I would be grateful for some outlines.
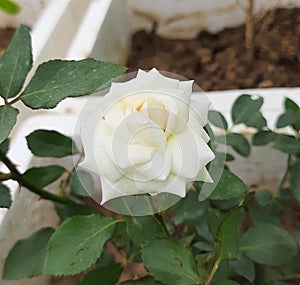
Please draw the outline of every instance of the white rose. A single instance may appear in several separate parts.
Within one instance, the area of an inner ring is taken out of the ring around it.
[[[102,187],[102,204],[112,199],[126,195],[145,194],[171,193],[182,197],[186,196],[186,186],[193,181],[213,182],[205,166],[215,157],[208,145],[209,137],[203,128],[207,121],[207,115],[209,104],[204,96],[192,95],[192,89],[193,81],[180,81],[163,76],[155,68],[148,72],[139,70],[136,78],[124,83],[113,83],[109,91],[99,102],[93,111],[83,117],[81,124],[81,136],[86,158],[80,166],[100,175]]]

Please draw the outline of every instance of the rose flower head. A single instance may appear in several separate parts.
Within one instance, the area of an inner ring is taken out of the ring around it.
[[[163,76],[155,68],[148,72],[139,70],[135,78],[123,83],[113,83],[109,91],[89,113],[82,117],[81,124],[81,136],[85,154],[84,160],[80,166],[99,175],[101,180],[102,192],[102,204],[114,198],[130,195],[145,194],[155,195],[161,193],[170,193],[185,198],[187,186],[194,181],[213,182],[205,166],[214,158],[214,154],[207,144],[209,137],[203,128],[207,122],[207,115],[210,104],[205,96],[192,94],[193,81],[181,81]]]

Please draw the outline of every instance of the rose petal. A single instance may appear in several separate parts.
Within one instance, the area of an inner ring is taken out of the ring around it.
[[[186,193],[186,183],[184,179],[175,175],[170,175],[167,180],[163,181],[153,180],[155,181],[145,182],[140,181],[142,182],[137,181],[136,183],[138,188],[143,190],[144,193],[150,193],[151,195],[155,195],[159,193],[167,193],[174,194],[181,197],[185,197]]]
[[[203,94],[192,94],[190,105],[190,107],[194,113],[193,115],[197,114],[197,117],[202,127],[208,123],[207,119],[209,107],[211,104],[207,97]]]
[[[204,167],[203,169],[199,171],[198,175],[195,177],[195,181],[201,181],[209,183],[213,183],[213,180],[210,175],[206,168]]]

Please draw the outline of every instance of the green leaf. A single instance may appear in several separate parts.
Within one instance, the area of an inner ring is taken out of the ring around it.
[[[265,145],[275,140],[276,136],[276,134],[274,132],[270,131],[259,131],[253,135],[252,142],[253,140],[253,145],[260,146]]]
[[[55,209],[61,220],[66,220],[66,219],[74,216],[83,215],[89,215],[98,213],[99,214],[97,210],[95,208],[85,205],[78,204],[75,208],[74,205],[70,204],[53,203],[55,204]]]
[[[12,204],[12,200],[9,188],[6,186],[2,184],[0,184],[0,208],[10,208],[11,204]]]
[[[260,111],[261,106],[263,105],[263,101],[264,101],[262,97],[246,95],[245,93],[245,95],[241,95],[234,103],[232,107],[232,120],[234,124],[238,124],[243,123],[247,126],[249,127],[253,127],[259,129],[261,129],[267,125],[266,119],[265,119]]]
[[[243,181],[234,174],[228,170],[224,169],[221,176],[219,180],[216,178],[216,174],[221,172],[222,170],[217,168],[212,168],[211,166],[210,173],[211,175],[214,180],[214,181],[211,185],[214,189],[212,193],[209,197],[209,199],[216,200],[224,200],[231,199],[239,197],[243,195],[247,192],[247,190],[246,186]]]
[[[1,143],[0,144],[0,151],[5,154],[7,153],[9,149],[10,139],[6,139]]]
[[[298,158],[298,159],[291,168],[290,173],[290,185],[292,194],[295,199],[300,203],[300,158]]]
[[[200,279],[198,275],[196,263],[193,255],[190,250],[184,247],[180,246],[173,242],[168,240],[162,240],[156,239],[144,245],[143,252],[144,265],[148,270],[151,275],[157,280],[167,285],[181,285],[198,284],[200,283]]]
[[[300,127],[300,110],[296,111],[293,111],[289,110],[284,113],[280,115],[277,121],[276,126],[278,128],[283,128],[290,125],[297,131],[299,131]]]
[[[208,120],[214,125],[219,128],[226,130],[228,129],[228,124],[225,118],[220,112],[213,110],[209,110],[208,115]]]
[[[35,156],[44,157],[62,157],[72,155],[77,153],[78,151],[75,144],[72,139],[56,131],[50,130],[36,130],[27,136],[26,138],[28,146],[31,151]]]
[[[52,183],[58,179],[66,170],[62,167],[57,165],[52,165],[50,166],[38,167],[34,167],[27,170],[23,175],[24,178],[28,181],[29,181],[39,187],[42,188]]]
[[[72,191],[73,192],[78,195],[83,196],[89,197],[92,192],[93,192],[94,186],[94,182],[93,177],[89,173],[82,170],[74,170],[71,175],[70,180],[70,184],[69,184]]]
[[[10,251],[5,261],[3,273],[3,278],[7,280],[12,280],[41,275],[43,272],[43,268],[46,255],[46,250],[48,241],[55,230],[51,228],[43,228],[32,234],[29,238],[19,240],[13,247]]]
[[[19,113],[19,110],[8,105],[3,105],[1,106],[0,107],[0,143],[2,143],[9,135],[11,131],[17,120],[17,117]]]
[[[216,137],[216,139],[219,143],[226,144],[232,147],[237,153],[241,155],[241,156],[248,157],[250,153],[250,145],[248,141],[243,135],[236,133],[229,133],[225,136],[220,136]]]
[[[64,221],[51,238],[48,244],[48,250],[44,270],[44,274],[59,275],[73,275],[83,271],[90,267],[102,253],[105,242],[111,238],[114,232],[116,224],[119,221],[111,218],[104,218],[99,215],[91,215],[89,216],[76,216]]]
[[[272,193],[270,191],[263,189],[265,190],[262,190],[258,192],[256,192],[255,197],[257,201],[260,206],[265,207],[270,204],[270,203],[272,200]]]
[[[128,235],[133,241],[134,242],[139,245],[143,244],[156,238],[161,238],[165,237],[165,235],[162,229],[158,223],[155,220],[153,216],[143,216],[139,217],[131,217],[128,219],[127,226],[127,231]]]
[[[295,235],[295,239],[299,247],[300,247],[300,231],[299,229]]]
[[[198,222],[199,220],[204,214],[207,208],[207,203],[205,202],[200,202],[198,199],[198,195],[197,191],[189,190],[186,196],[183,200],[182,205],[176,212],[174,219],[175,224],[178,225],[182,223],[190,224],[190,222]],[[195,183],[194,181],[194,185],[197,190],[197,182]]]
[[[293,137],[285,135],[277,135],[273,145],[273,149],[274,148],[282,152],[290,154],[295,154],[300,153],[300,141]]]
[[[242,236],[240,244],[240,251],[254,261],[263,264],[267,265],[276,266],[281,265],[287,262],[297,254],[297,246],[295,241],[290,235],[290,234],[281,228],[272,224],[260,223],[251,228]]]
[[[24,25],[20,25],[15,34],[10,44],[0,59],[0,95],[5,99],[17,96],[16,95],[20,92],[22,88],[28,73],[32,66],[31,42],[30,35],[28,30]]]
[[[110,83],[118,79],[124,72],[126,68],[120,66],[112,63],[96,61],[90,58],[78,61],[72,61],[54,60],[41,64],[28,85],[21,95],[21,98],[24,104],[33,109],[38,109],[42,108],[47,109],[56,107],[59,102],[68,97],[76,97],[91,94],[101,89],[108,87]]]
[[[253,283],[253,282],[255,278],[255,266],[253,261],[242,254],[240,254],[242,253],[238,254],[238,258],[235,260],[231,261],[232,266],[235,271],[236,272],[240,275],[247,279],[249,282]]]
[[[223,280],[221,281],[222,285],[238,285],[241,284],[233,280],[227,279],[225,280]]]
[[[101,284],[110,285],[115,285],[117,282],[122,272],[122,267],[118,264],[111,264],[99,267],[92,271],[88,272],[78,284],[79,285],[97,285]]]
[[[300,110],[299,106],[292,100],[289,98],[285,98],[284,107],[285,105],[285,110],[298,111]]]
[[[123,282],[119,285],[158,285],[158,284],[152,276],[148,275],[148,276],[134,280],[130,280],[125,282]]]
[[[5,13],[10,14],[15,14],[19,12],[20,10],[20,8],[17,3],[14,2],[9,0],[0,0],[0,9],[2,9]]]
[[[237,207],[226,215],[219,228],[217,232],[216,238],[218,242],[217,247],[218,256],[223,260],[231,260],[237,258],[238,250],[238,225],[240,220],[241,212],[241,208]]]

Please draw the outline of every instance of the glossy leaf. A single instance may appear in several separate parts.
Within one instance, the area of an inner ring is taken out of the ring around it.
[[[168,240],[162,240],[156,239],[144,245],[143,252],[144,265],[148,270],[151,275],[157,280],[167,285],[179,285],[186,284],[184,285],[198,284],[200,283],[200,279],[198,275],[196,263],[193,255],[190,250],[184,247],[180,246],[173,242]]]
[[[156,222],[154,217],[152,216],[143,216],[139,217],[132,217],[128,219],[127,226],[127,231],[128,235],[133,241],[134,242],[139,245],[143,244],[156,238],[161,238],[165,237],[165,235],[160,225]]]
[[[185,198],[186,199],[183,199],[181,207],[177,210],[174,219],[175,224],[178,225],[182,223],[186,223],[188,224],[193,221],[196,222],[204,215],[208,205],[205,201],[201,203],[198,199],[198,195],[197,191],[189,190]],[[198,183],[194,183],[194,185],[197,190]],[[200,189],[198,190],[201,190],[201,186]]]
[[[298,111],[300,110],[300,108],[293,100],[289,98],[285,98],[284,104],[285,110]]]
[[[89,215],[98,213],[99,214],[97,210],[95,208],[85,205],[78,204],[75,208],[73,204],[67,204],[55,203],[55,209],[61,220],[64,220],[71,217],[81,215]]]
[[[29,238],[19,240],[13,247],[10,251],[5,261],[3,273],[3,278],[9,280],[19,279],[27,277],[31,277],[41,275],[43,272],[43,268],[47,250],[47,244],[51,236],[55,230],[51,228],[43,228],[32,234]]]
[[[232,261],[231,262],[233,268],[237,273],[245,278],[250,282],[253,283],[253,282],[255,278],[255,266],[253,261],[242,254],[239,254],[237,259]]]
[[[75,144],[72,139],[56,131],[50,130],[36,130],[27,136],[26,138],[28,146],[31,151],[35,156],[44,157],[62,157],[72,155],[78,152]]]
[[[0,208],[10,208],[11,204],[12,204],[12,200],[9,188],[3,184],[0,184]]]
[[[295,154],[300,153],[300,140],[298,140],[295,138],[291,136],[283,135],[277,135],[273,145],[273,149],[274,148],[282,152],[289,154]]]
[[[253,145],[260,146],[265,145],[275,140],[276,136],[276,134],[271,131],[260,131],[254,134],[252,139]]]
[[[111,82],[115,81],[125,72],[126,68],[120,66],[112,63],[97,61],[90,58],[78,61],[72,61],[54,60],[43,63],[38,68],[36,72],[21,96],[24,104],[33,109],[39,109],[41,108],[48,109],[56,107],[59,102],[68,97],[76,97],[91,94],[101,89],[108,87]]]
[[[258,192],[256,192],[255,197],[257,201],[260,206],[265,207],[272,201],[272,197],[273,197],[271,192],[267,190],[263,189],[265,190],[262,190]]]
[[[228,124],[224,116],[220,112],[213,110],[209,110],[208,115],[208,120],[214,125],[219,128],[227,130],[228,128]]]
[[[4,105],[0,106],[0,143],[2,143],[9,135],[11,131],[17,120],[17,117],[19,113],[19,110],[15,108],[8,105]]]
[[[238,235],[237,237],[238,231],[238,226],[240,218],[241,213],[241,209],[242,208],[238,207],[237,208],[233,210],[226,215],[219,228],[216,236],[218,243],[217,249],[218,255],[221,259],[222,260],[231,260],[237,258],[238,250]]]
[[[5,154],[8,152],[10,143],[10,139],[6,139],[1,143],[0,144],[0,151]]]
[[[300,110],[296,111],[293,111],[289,110],[287,111],[281,115],[279,117],[277,121],[276,126],[278,128],[283,128],[287,126],[291,126],[297,131],[299,131],[300,127]]]
[[[79,285],[97,285],[101,284],[110,285],[115,285],[117,282],[122,272],[122,267],[118,264],[108,264],[110,265],[101,266],[87,273],[83,278],[78,284]]]
[[[234,103],[232,107],[232,120],[234,124],[238,124],[243,123],[247,126],[249,127],[253,127],[259,129],[261,129],[267,125],[266,119],[265,119],[260,111],[261,106],[263,105],[263,101],[264,101],[262,97],[248,95],[244,94],[239,97]]]
[[[292,167],[291,166],[290,173],[290,185],[292,194],[295,199],[300,203],[300,158],[298,158],[298,159]]]
[[[89,173],[82,170],[74,170],[71,175],[70,180],[70,184],[69,184],[72,191],[76,194],[81,196],[85,196],[89,197],[92,193],[94,188],[94,182],[93,177]]]
[[[0,59],[0,96],[6,99],[16,96],[20,92],[22,88],[28,73],[32,66],[31,42],[30,35],[28,30],[24,25],[20,25],[15,34],[10,44]]]
[[[64,221],[51,238],[48,245],[48,250],[44,270],[44,274],[59,275],[73,275],[83,271],[90,267],[97,259],[101,255],[105,242],[112,237],[117,221],[110,218],[104,218],[99,215],[92,215],[88,216],[76,216]]]
[[[236,133],[229,133],[225,136],[222,136],[216,137],[216,139],[219,143],[226,144],[232,147],[236,152],[242,156],[247,157],[249,156],[250,152],[250,145],[248,141],[243,135]]]
[[[297,246],[295,241],[289,234],[289,233],[277,226],[270,224],[260,223],[249,229],[242,237],[240,244],[240,251],[254,261],[263,264],[267,265],[276,266],[281,265],[287,262],[297,254]]]
[[[234,174],[228,170],[224,169],[222,170],[218,168],[212,168],[211,167],[210,172],[214,180],[214,182],[210,185],[214,189],[212,193],[209,197],[209,199],[216,200],[223,200],[236,198],[241,196],[245,194],[247,190],[246,186],[242,180]],[[215,178],[217,173],[221,173],[219,172],[222,171],[222,174],[219,180]]]
[[[39,187],[42,188],[52,183],[62,176],[62,174],[66,171],[63,167],[56,165],[50,165],[52,166],[38,167],[34,167],[27,170],[23,175],[24,178],[28,181],[29,181]]]

